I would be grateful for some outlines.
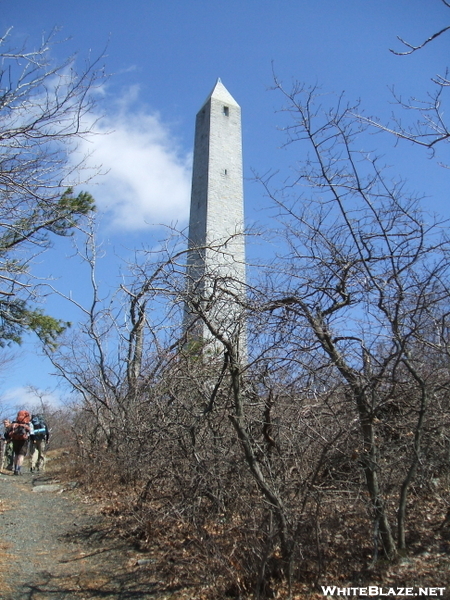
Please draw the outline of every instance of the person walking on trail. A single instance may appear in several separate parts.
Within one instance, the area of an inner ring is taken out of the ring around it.
[[[14,456],[13,461],[14,475],[22,475],[21,471],[24,459],[27,453],[30,436],[33,434],[34,430],[31,421],[31,416],[29,412],[25,410],[22,410],[18,412],[16,419],[7,430],[8,439],[12,441]]]
[[[8,439],[8,434],[7,432],[10,427],[12,423],[8,418],[3,420],[4,431],[1,437],[1,458],[0,469],[13,470],[13,454],[12,441]]]
[[[29,450],[31,462],[30,471],[44,471],[45,463],[45,452],[49,437],[49,430],[45,421],[42,415],[33,415],[31,421],[34,431],[30,436],[30,441]]]

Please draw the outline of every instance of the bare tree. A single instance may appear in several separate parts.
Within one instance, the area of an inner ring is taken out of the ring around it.
[[[87,306],[77,302],[76,298],[60,295],[80,310],[80,320],[75,330],[63,336],[57,349],[47,348],[46,353],[59,375],[76,395],[91,426],[90,437],[93,447],[101,455],[106,447],[116,458],[127,462],[125,449],[138,448],[151,428],[147,418],[141,417],[150,399],[154,397],[163,373],[172,360],[181,334],[171,314],[177,310],[182,311],[177,302],[174,280],[183,276],[183,268],[176,262],[188,251],[175,249],[170,240],[156,252],[136,253],[136,261],[121,275],[122,283],[115,288],[102,289],[97,282],[98,249],[95,237],[95,224],[91,219],[91,227],[86,232],[85,245],[77,252],[86,265],[91,285],[91,301]],[[129,474],[133,477],[133,470],[129,469]],[[137,470],[141,466],[136,462]]]
[[[248,286],[247,293],[236,295],[237,282],[231,276],[217,275],[213,272],[204,274],[215,284],[204,286],[205,296],[198,294],[189,298],[190,312],[204,324],[208,332],[201,356],[210,365],[208,402],[198,425],[210,415],[225,411],[239,443],[240,453],[232,455],[241,466],[239,478],[233,480],[232,487],[247,503],[239,507],[239,517],[243,519],[249,506],[254,519],[259,518],[258,536],[251,535],[252,552],[256,560],[241,560],[241,567],[245,566],[248,580],[253,582],[256,599],[265,594],[270,577],[285,576],[291,589],[295,570],[301,572],[301,565],[314,554],[319,578],[324,567],[322,557],[318,518],[323,493],[321,481],[333,454],[340,455],[339,445],[346,446],[352,428],[337,417],[344,406],[336,402],[331,415],[326,398],[329,392],[323,394],[323,406],[318,405],[316,394],[310,388],[315,380],[318,386],[320,380],[312,366],[300,361],[295,365],[290,350],[294,342],[290,337],[296,333],[287,320],[274,319],[275,310],[267,310],[267,298],[274,292],[265,285]],[[230,328],[228,319],[217,319],[216,306],[222,311],[233,304],[234,328]],[[220,430],[222,438],[232,439],[233,432],[227,431],[225,420]],[[241,353],[243,328],[248,342],[244,358]],[[212,340],[213,356],[208,353],[208,340]],[[258,494],[251,492],[251,481],[256,487]]]
[[[448,68],[432,77],[433,88],[421,98],[413,97],[406,99],[392,88],[392,95],[399,110],[393,113],[391,123],[387,123],[375,118],[358,113],[359,119],[363,122],[393,135],[398,139],[405,140],[426,148],[434,155],[436,145],[449,140],[450,136],[450,127],[446,119],[445,110],[447,102],[447,94],[450,83]],[[398,39],[405,50],[402,51],[391,49],[392,53],[403,58],[423,49],[426,46],[450,31],[450,25],[434,33],[420,43],[412,44],[398,35]],[[449,9],[450,4],[445,0],[439,0]],[[415,120],[411,123],[411,114]]]
[[[80,174],[83,168],[83,159],[77,164],[72,164],[68,157],[73,155],[77,140],[90,134],[92,125],[93,91],[104,75],[98,61],[85,64],[80,72],[76,72],[75,55],[56,65],[51,57],[51,49],[58,42],[56,31],[43,40],[36,49],[9,47],[9,30],[0,40],[0,340],[3,344],[9,340],[19,342],[23,330],[34,330],[45,342],[51,342],[66,326],[29,305],[38,300],[40,287],[29,271],[35,257],[50,247],[53,235],[67,236],[94,207],[93,197],[84,192],[75,195],[72,187],[86,180]]]
[[[449,242],[443,231],[443,223],[422,215],[417,200],[406,193],[402,185],[387,180],[376,158],[355,149],[361,126],[354,117],[354,107],[344,105],[342,98],[333,109],[321,106],[317,90],[298,86],[288,93],[278,82],[276,86],[287,99],[286,110],[291,120],[285,129],[289,144],[297,144],[305,153],[296,180],[280,192],[272,192],[270,178],[265,180],[266,190],[276,204],[284,235],[285,254],[280,257],[273,278],[271,300],[266,305],[287,345],[287,354],[300,363],[313,359],[317,370],[332,368],[344,387],[349,404],[349,417],[356,415],[359,422],[358,462],[364,473],[372,508],[373,522],[386,556],[393,558],[405,544],[405,507],[407,494],[422,456],[422,437],[428,412],[439,383],[426,353],[419,349],[426,347],[430,321],[446,318],[443,305],[450,275]],[[389,460],[398,461],[399,455],[390,458],[379,434],[383,413],[399,392],[399,379],[410,394],[408,422],[412,429],[410,441],[403,437],[401,448],[404,471],[398,469],[396,481],[388,481]],[[392,530],[391,496],[387,491],[392,485],[398,489],[398,546]]]

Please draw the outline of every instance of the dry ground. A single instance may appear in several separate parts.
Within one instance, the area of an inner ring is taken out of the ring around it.
[[[56,471],[49,468],[45,475],[31,474],[26,467],[23,477],[15,477],[5,471],[0,473],[0,594],[1,600],[90,600],[167,599],[176,600],[196,597],[194,590],[183,589],[179,586],[173,587],[159,580],[158,573],[142,554],[138,553],[132,545],[115,533],[110,519],[101,514],[98,503],[92,503],[69,485],[59,483]],[[39,486],[51,486],[42,491],[36,492]]]

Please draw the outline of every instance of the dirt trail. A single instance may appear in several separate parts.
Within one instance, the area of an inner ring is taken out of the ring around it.
[[[165,587],[150,563],[138,563],[139,555],[130,545],[113,534],[110,521],[99,513],[95,506],[83,503],[70,485],[55,484],[50,475],[40,476],[25,472],[20,478],[1,472],[0,480],[0,599],[5,600],[128,600],[167,599],[190,598],[186,593]]]

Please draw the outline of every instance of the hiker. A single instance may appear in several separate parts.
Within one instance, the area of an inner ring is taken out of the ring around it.
[[[13,454],[12,441],[8,439],[8,430],[12,423],[8,418],[3,420],[4,431],[1,440],[2,447],[0,468],[3,470],[4,469],[11,471],[13,470]]]
[[[30,471],[44,471],[45,461],[45,452],[49,437],[49,431],[46,423],[44,420],[42,415],[33,415],[31,421],[34,431],[30,436],[30,443],[29,450],[31,462]]]
[[[16,419],[7,430],[8,439],[12,441],[14,455],[13,462],[14,475],[22,475],[21,471],[24,459],[27,453],[30,435],[34,432],[30,413],[25,410],[20,410],[17,415]]]

